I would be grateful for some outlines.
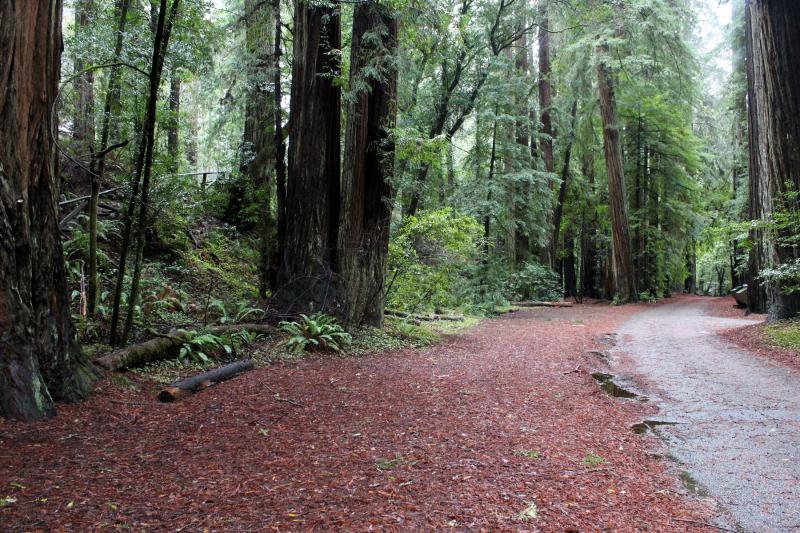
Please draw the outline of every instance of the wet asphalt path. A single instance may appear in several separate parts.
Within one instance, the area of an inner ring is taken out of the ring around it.
[[[619,343],[614,351],[615,373],[633,378],[645,388],[642,392],[661,408],[658,418],[678,422],[675,426],[661,426],[656,431],[666,442],[672,455],[708,495],[716,500],[731,515],[719,523],[742,531],[773,532],[800,531],[800,373],[751,354],[720,339],[713,331],[753,323],[748,320],[705,315],[706,300],[696,298],[684,298],[635,315],[619,330]]]

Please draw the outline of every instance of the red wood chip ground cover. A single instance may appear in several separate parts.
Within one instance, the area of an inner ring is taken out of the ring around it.
[[[31,424],[0,423],[0,529],[15,530],[352,531],[702,531],[712,511],[682,495],[667,462],[654,453],[660,446],[656,437],[634,434],[629,427],[647,414],[647,403],[611,398],[600,391],[587,369],[600,364],[595,356],[586,355],[601,334],[611,331],[640,306],[581,305],[566,309],[536,309],[486,321],[467,333],[453,336],[424,351],[404,350],[357,358],[316,358],[261,368],[175,404],[157,404],[152,383],[144,383],[142,392],[123,390],[103,380],[89,402],[61,407],[56,418]]]

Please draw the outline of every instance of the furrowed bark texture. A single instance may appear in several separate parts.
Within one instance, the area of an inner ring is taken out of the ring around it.
[[[795,214],[800,206],[800,201],[796,193],[800,192],[800,31],[800,4],[791,0],[748,0],[749,20],[748,31],[752,68],[748,82],[750,110],[749,119],[751,134],[750,158],[751,215],[767,221],[773,220],[777,214]],[[760,249],[755,249],[752,276],[759,267],[772,267],[791,262],[800,257],[797,247],[781,242],[792,229],[767,230],[760,242]],[[767,309],[771,317],[781,319],[797,315],[800,310],[800,294],[787,292],[779,283],[771,282],[767,284]],[[754,307],[759,303],[757,293],[753,301]]]
[[[622,302],[635,301],[638,297],[631,253],[630,234],[627,211],[622,146],[615,98],[614,83],[610,67],[607,63],[608,50],[605,45],[598,46],[599,60],[597,67],[598,88],[603,126],[604,152],[608,179],[609,199],[612,223],[613,271],[615,296]]]
[[[275,98],[271,87],[274,49],[273,44],[274,28],[272,20],[273,12],[272,6],[258,0],[249,0],[245,3],[246,19],[246,42],[248,53],[248,89],[245,113],[245,122],[243,139],[246,150],[242,169],[248,181],[257,192],[260,241],[259,246],[260,263],[259,268],[259,289],[261,298],[265,298],[271,286],[270,279],[275,278],[269,274],[274,267],[270,251],[275,248],[275,224],[271,209],[272,199],[272,179],[275,168],[276,155],[274,110]]]
[[[294,41],[290,113],[291,117],[286,205],[286,232],[284,252],[275,299],[288,311],[329,309],[333,306],[334,277],[340,197],[340,90],[333,81],[339,72],[340,17],[338,8],[297,1],[295,5]]]
[[[397,73],[390,59],[397,46],[397,21],[385,7],[372,3],[358,5],[355,9],[351,55],[351,87],[356,88],[356,93],[349,105],[347,122],[339,240],[340,296],[345,320],[351,323],[381,326],[383,321],[384,295],[384,284],[393,198],[392,175],[394,167],[394,146],[390,135],[395,123],[396,111]],[[378,67],[379,77],[366,73],[369,67]],[[380,35],[380,41],[365,39],[365,35]]]
[[[61,1],[57,0],[31,2],[27,0],[6,0],[0,3],[0,57],[4,58],[0,70],[0,416],[28,420],[54,414],[53,400],[74,401],[86,397],[94,370],[81,354],[71,321],[62,248],[58,228],[56,157],[50,134],[53,127],[51,111],[58,88],[61,41]]]

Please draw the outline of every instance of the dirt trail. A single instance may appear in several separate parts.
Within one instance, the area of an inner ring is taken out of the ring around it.
[[[684,297],[633,316],[620,330],[622,340],[615,352],[621,361],[615,368],[644,386],[644,391],[661,409],[660,418],[679,423],[674,426],[661,426],[657,431],[666,441],[672,454],[699,485],[698,491],[706,491],[731,513],[728,525],[757,532],[800,530],[800,374],[779,364],[760,358],[724,341],[714,334],[717,330],[754,323],[750,320],[710,316],[707,312],[712,304],[708,299]]]
[[[664,462],[650,453],[657,439],[632,433],[629,426],[644,416],[643,403],[620,401],[601,392],[586,368],[598,358],[587,354],[599,336],[612,331],[639,308],[586,305],[571,308],[530,310],[486,322],[425,351],[404,350],[358,358],[316,358],[259,369],[170,405],[154,401],[155,384],[145,383],[141,392],[122,390],[106,381],[87,403],[61,407],[58,418],[28,425],[0,423],[0,498],[11,498],[0,509],[0,530],[53,530],[90,531],[108,528],[143,530],[244,531],[705,531],[710,510],[679,495],[677,479],[666,472]]]

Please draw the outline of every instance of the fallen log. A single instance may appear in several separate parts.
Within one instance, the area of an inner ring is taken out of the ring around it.
[[[390,316],[401,318],[409,318],[420,321],[434,321],[438,320],[447,321],[464,321],[464,317],[460,316],[436,314],[426,315],[411,314],[406,312],[394,310],[385,310],[383,314]]]
[[[174,329],[168,333],[159,335],[149,340],[113,351],[95,360],[95,364],[109,371],[115,371],[175,357],[187,338],[186,331]],[[244,330],[256,333],[274,333],[274,328],[266,324],[256,324],[249,323],[212,326],[204,329],[215,336]]]
[[[235,362],[176,382],[172,384],[160,391],[157,397],[160,402],[173,402],[218,383],[232,378],[238,375],[254,368],[252,361],[248,359]]]
[[[515,302],[511,304],[518,307],[571,307],[574,305],[570,302],[556,301],[524,301],[522,302]]]

